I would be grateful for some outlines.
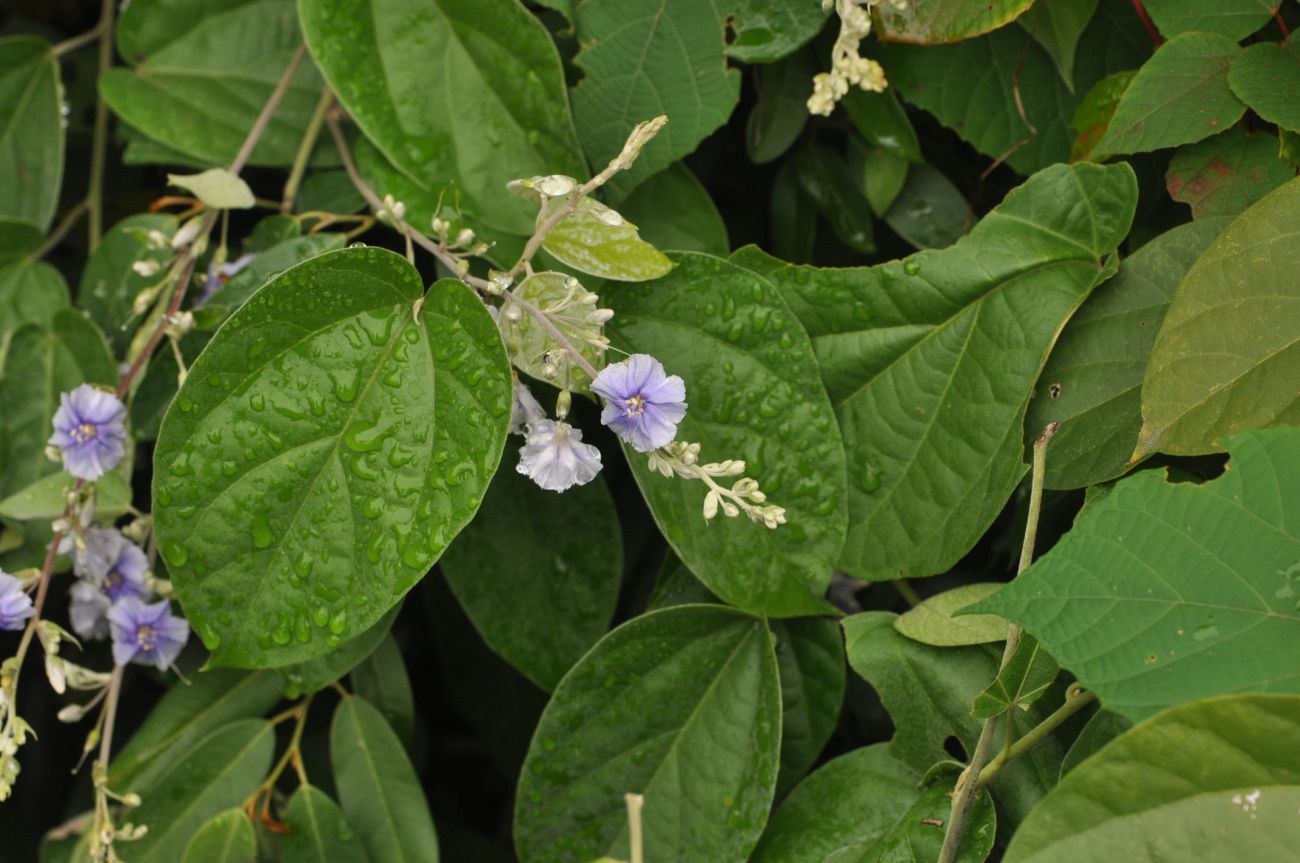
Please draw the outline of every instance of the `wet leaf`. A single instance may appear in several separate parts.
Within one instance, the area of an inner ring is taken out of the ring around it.
[[[640,238],[637,227],[616,212],[585,198],[577,210],[564,218],[548,233],[542,247],[562,263],[582,273],[615,281],[646,281],[666,274],[672,267],[672,262],[653,246]]]

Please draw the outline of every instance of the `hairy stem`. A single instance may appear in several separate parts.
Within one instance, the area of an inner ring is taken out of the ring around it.
[[[959,851],[961,836],[987,760],[999,717],[995,716],[986,720],[969,763],[959,777],[954,789],[951,811],[938,863],[954,863]],[[1017,575],[1027,569],[1033,559],[1045,474],[1047,444],[1059,428],[1059,423],[1051,423],[1034,443],[1029,510]],[[998,672],[1005,668],[1020,644],[1023,630],[1012,623],[1008,628],[1007,639]],[[1002,754],[1009,757],[1015,746],[1007,746]],[[1005,718],[1009,724],[1012,718],[1009,713]]]

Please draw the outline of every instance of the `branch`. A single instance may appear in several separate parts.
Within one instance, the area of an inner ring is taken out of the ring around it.
[[[93,250],[101,240],[103,231],[103,219],[102,196],[107,144],[108,106],[97,88],[90,172],[87,200],[89,207],[88,234],[89,249]],[[102,0],[100,22],[97,28],[100,36],[96,85],[112,65],[113,53],[113,43],[112,36],[115,8],[114,0]]]

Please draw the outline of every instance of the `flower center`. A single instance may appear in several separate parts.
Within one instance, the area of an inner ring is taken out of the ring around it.
[[[644,397],[639,394],[636,394],[625,400],[625,414],[630,417],[634,416],[638,416],[644,413],[646,401]]]
[[[83,422],[74,428],[72,432],[72,437],[79,443],[84,443],[91,440],[95,437],[97,429],[95,424]]]
[[[139,627],[136,636],[136,640],[139,647],[144,651],[148,652],[155,649],[157,641],[157,634],[154,627],[146,624]]]

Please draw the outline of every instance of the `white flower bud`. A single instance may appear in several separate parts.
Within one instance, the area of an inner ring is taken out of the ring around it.
[[[473,242],[475,235],[473,230],[469,228],[463,228],[458,233],[455,239],[454,245],[459,246],[467,246]]]
[[[145,278],[151,277],[159,272],[161,268],[161,264],[157,261],[149,259],[136,260],[132,265],[133,271],[138,275]]]
[[[720,498],[716,490],[710,490],[706,496],[703,505],[703,516],[706,521],[713,519],[716,515],[719,507]]]
[[[199,235],[200,230],[202,223],[202,217],[198,216],[192,218],[183,225],[181,227],[172,238],[170,246],[174,249],[179,249],[193,244]]]
[[[585,322],[594,325],[602,325],[610,320],[614,315],[613,309],[598,309],[586,315]]]
[[[60,709],[57,714],[58,721],[70,724],[78,722],[85,716],[85,709],[82,705],[76,704],[69,704]]]

